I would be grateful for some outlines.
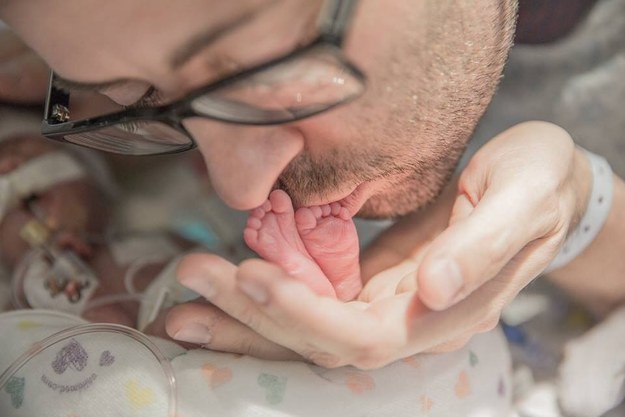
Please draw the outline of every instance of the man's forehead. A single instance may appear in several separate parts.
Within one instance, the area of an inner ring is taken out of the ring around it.
[[[123,78],[143,78],[149,71],[165,71],[165,67],[179,66],[187,61],[208,43],[227,33],[232,26],[239,29],[267,21],[268,34],[272,33],[272,16],[284,14],[283,10],[288,10],[292,19],[297,10],[309,8],[310,4],[320,4],[321,0],[190,0],[109,0],[105,6],[98,0],[67,0],[61,1],[37,0],[15,1],[15,18],[33,21],[39,16],[46,16],[41,25],[17,28],[20,34],[24,33],[27,41],[65,78],[85,82],[103,82]],[[258,40],[251,39],[250,44]]]
[[[175,50],[170,59],[172,68],[176,68],[182,65],[198,51],[248,23],[262,12],[266,12],[271,8],[285,0],[247,0],[238,4],[238,7],[232,8],[227,7],[234,2],[224,0],[214,0],[216,10],[220,7],[226,9],[221,16],[204,30],[194,35],[183,45]]]

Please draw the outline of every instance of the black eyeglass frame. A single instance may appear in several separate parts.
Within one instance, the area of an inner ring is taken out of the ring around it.
[[[117,112],[75,121],[69,121],[69,108],[70,93],[55,86],[55,74],[51,71],[48,93],[46,100],[41,130],[44,137],[66,143],[65,136],[83,133],[131,122],[148,121],[161,122],[186,135],[190,141],[188,147],[181,146],[176,149],[153,153],[151,155],[174,154],[196,148],[196,141],[183,125],[183,120],[192,117],[200,117],[234,124],[249,125],[277,125],[304,119],[325,112],[356,98],[340,101],[299,116],[295,113],[292,118],[278,121],[274,120],[250,122],[222,118],[201,113],[192,108],[192,101],[200,97],[272,67],[306,54],[317,48],[325,48],[364,86],[367,76],[343,56],[342,47],[345,33],[357,4],[359,0],[327,0],[326,9],[319,21],[319,36],[309,44],[284,55],[196,89],[177,101],[164,105],[152,107],[130,108]]]

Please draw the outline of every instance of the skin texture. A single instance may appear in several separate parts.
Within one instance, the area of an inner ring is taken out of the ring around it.
[[[476,154],[459,179],[436,203],[424,211],[407,217],[383,235],[367,253],[363,263],[363,274],[372,275],[356,301],[345,303],[319,296],[272,264],[261,260],[249,260],[237,267],[215,256],[198,254],[187,257],[179,267],[179,281],[204,296],[219,309],[240,321],[224,333],[225,319],[216,327],[213,321],[224,315],[199,304],[172,311],[167,320],[167,332],[175,337],[183,330],[195,308],[194,324],[202,325],[212,337],[207,345],[210,349],[250,352],[271,358],[279,357],[292,358],[294,352],[324,367],[337,367],[349,364],[364,369],[376,368],[417,352],[443,352],[459,348],[476,333],[488,331],[496,327],[502,307],[543,270],[555,255],[570,229],[575,227],[588,199],[590,174],[588,164],[565,131],[549,123],[533,122],[519,125],[497,136]],[[439,265],[453,262],[463,276],[454,292],[448,292],[443,284],[450,275]],[[612,273],[622,273],[624,265],[621,261]],[[246,325],[262,335],[255,338]],[[257,341],[252,349],[246,348],[252,339]]]
[[[275,190],[270,195],[268,200],[250,214],[244,234],[245,241],[249,246],[265,259],[274,262],[298,280],[305,283],[319,295],[339,298],[344,301],[353,300],[360,292],[362,286],[359,263],[359,247],[357,231],[348,211],[338,203],[321,206],[303,207],[294,212],[288,195],[283,190]]]
[[[359,7],[345,47],[346,55],[368,75],[367,93],[358,100],[329,113],[286,126],[264,127],[243,127],[195,119],[185,121],[185,126],[193,133],[204,156],[214,188],[229,205],[242,210],[260,206],[276,183],[290,194],[296,207],[327,204],[342,199],[363,183],[368,183],[358,200],[351,203],[350,212],[372,217],[388,217],[407,213],[432,201],[448,180],[472,130],[494,91],[512,38],[514,19],[514,3],[481,0],[479,5],[453,1],[396,1],[392,5],[366,0]],[[160,89],[163,102],[229,73],[228,68],[248,66],[287,51],[311,38],[320,3],[300,0],[289,2],[246,1],[230,3],[213,0],[188,0],[176,3],[176,7],[161,7],[152,1],[117,1],[93,14],[94,2],[74,0],[57,8],[54,1],[5,1],[0,14],[62,77],[80,81],[100,82],[120,78],[132,78]],[[236,32],[175,70],[168,64],[177,47],[199,31],[262,5],[264,11]],[[26,15],[42,23],[35,28],[27,23]],[[111,88],[105,94],[119,99],[121,93]],[[92,44],[99,44],[97,55],[93,53]],[[481,25],[465,24],[480,19]],[[246,39],[259,39],[252,46]],[[168,26],[167,32],[154,29]],[[44,12],[46,19],[36,19]],[[185,25],[170,24],[184,21]]]
[[[320,297],[274,264],[256,259],[237,266],[213,255],[190,255],[180,265],[179,280],[212,302],[181,305],[159,319],[171,336],[181,335],[189,324],[204,326],[212,336],[207,347],[274,358],[302,357],[327,367],[350,364],[367,370],[416,352],[456,349],[475,333],[493,328],[504,305],[548,264],[583,211],[588,194],[589,172],[564,131],[549,125],[530,124],[498,137],[474,158],[449,198],[426,209],[429,217],[411,217],[417,226],[436,218],[436,236],[407,236],[394,228],[397,239],[390,247],[411,241],[406,259],[389,265],[388,253],[373,254],[385,270],[362,269],[373,274],[356,301],[345,303],[329,297]],[[184,122],[197,140],[215,189],[233,208],[252,209],[262,205],[276,184],[288,192],[296,208],[343,202],[351,212],[374,217],[393,217],[426,206],[441,192],[471,132],[494,91],[512,37],[515,1],[387,1],[363,0],[345,45],[345,54],[369,76],[365,96],[332,112],[286,126],[242,127],[195,119]],[[174,70],[168,64],[174,49],[200,29],[228,20],[230,14],[267,2],[259,1],[227,2],[192,0],[176,2],[175,7],[160,7],[160,1],[114,1],[105,7],[94,0],[83,1],[6,0],[0,4],[0,14],[63,78],[100,82],[122,77],[139,80],[140,86],[155,85],[165,102],[232,71],[286,51],[310,38],[319,1],[276,2],[248,26]],[[120,91],[106,90],[106,95],[121,102],[131,102],[138,86]],[[616,262],[610,276],[622,274],[622,265]]]

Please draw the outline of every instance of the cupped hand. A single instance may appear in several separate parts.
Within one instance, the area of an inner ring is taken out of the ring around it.
[[[528,122],[516,126],[500,134],[475,155],[460,177],[455,201],[453,205],[448,228],[437,237],[422,260],[416,279],[420,299],[432,309],[441,310],[465,298],[482,285],[493,280],[508,291],[507,297],[498,297],[498,301],[505,304],[532,279],[542,272],[555,256],[567,235],[581,219],[589,197],[592,175],[587,161],[581,150],[577,149],[567,132],[555,125],[544,122]]]
[[[464,344],[475,334],[495,328],[502,309],[526,285],[543,271],[557,253],[568,233],[581,218],[590,192],[590,171],[582,153],[576,149],[568,134],[556,126],[541,122],[531,122],[516,126],[499,135],[478,152],[460,176],[457,185],[429,209],[403,220],[376,243],[363,264],[363,271],[373,274],[357,301],[346,303],[316,295],[304,285],[292,279],[278,267],[262,260],[249,260],[237,267],[216,256],[195,254],[183,261],[179,269],[179,281],[198,293],[235,320],[249,347],[256,340],[286,348],[319,365],[329,367],[352,365],[364,369],[376,368],[415,353],[456,349]],[[219,350],[230,350],[236,343],[236,333],[228,333],[210,326],[211,312],[178,315],[167,329],[171,336],[188,335],[189,324],[202,323],[202,330],[211,336],[205,346]]]

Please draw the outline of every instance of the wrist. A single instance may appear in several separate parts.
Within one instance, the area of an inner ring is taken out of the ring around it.
[[[589,246],[599,234],[610,213],[613,199],[613,177],[611,168],[606,159],[579,148],[576,151],[576,159],[579,151],[585,158],[590,175],[584,175],[584,166],[581,158],[576,160],[577,167],[573,167],[574,177],[578,176],[578,190],[575,194],[577,202],[577,210],[573,216],[568,230],[567,237],[559,252],[544,272],[549,272],[562,267],[571,262]],[[585,185],[585,178],[591,178],[590,185]],[[583,191],[587,187],[591,191]]]
[[[625,183],[618,176],[613,176],[613,200],[609,215],[599,234],[584,252],[578,256],[568,264],[556,270],[549,274],[549,279],[572,296],[600,318],[615,308],[625,303],[625,258],[622,253],[622,249],[625,245]]]
[[[578,226],[587,209],[593,187],[593,172],[585,150],[576,146],[574,154],[571,179],[571,183],[574,191],[575,208],[569,226],[567,236],[571,234]]]

